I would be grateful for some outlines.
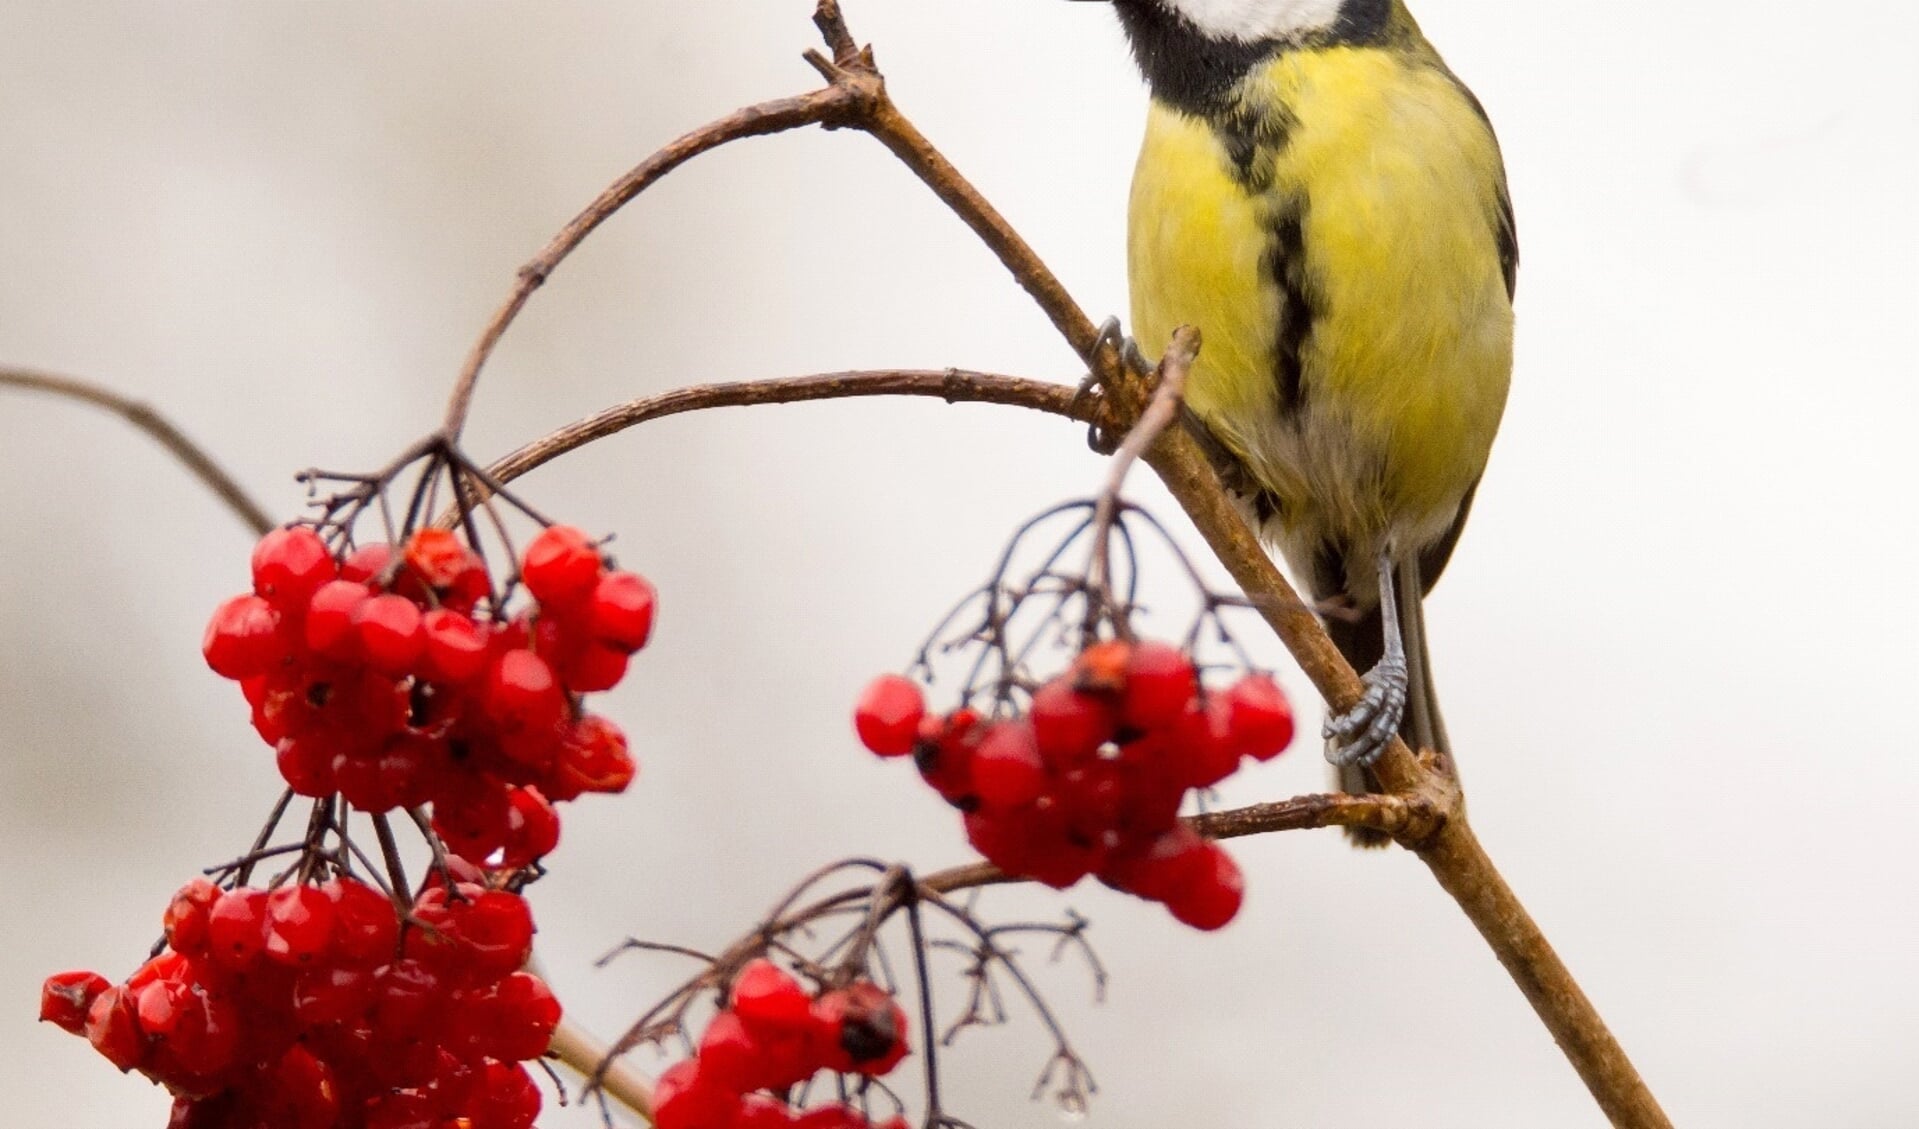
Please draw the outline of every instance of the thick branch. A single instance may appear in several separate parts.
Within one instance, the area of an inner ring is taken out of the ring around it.
[[[547,1052],[583,1078],[593,1080],[597,1090],[635,1112],[649,1124],[653,1123],[652,1086],[641,1074],[622,1063],[608,1058],[608,1048],[572,1022],[563,1022],[555,1031]]]
[[[1535,1010],[1608,1117],[1619,1127],[1669,1129],[1670,1123],[1612,1033],[1476,839],[1466,820],[1463,800],[1451,778],[1415,757],[1397,740],[1374,768],[1384,785],[1393,792],[1437,804],[1448,815],[1442,828],[1415,851],[1468,916]],[[1359,680],[1220,489],[1215,473],[1189,434],[1168,432],[1148,459],[1249,599],[1260,610],[1334,708],[1349,708],[1361,693]]]
[[[688,136],[639,167],[604,194],[522,272],[519,285],[474,347],[448,410],[446,431],[455,436],[463,422],[476,377],[498,338],[550,270],[597,225],[654,180],[693,155],[733,139],[811,124],[855,126],[877,137],[988,245],[1096,374],[1120,423],[1130,426],[1146,408],[1148,391],[1033,250],[889,101],[869,49],[859,49],[841,19],[836,0],[820,0],[815,19],[834,54],[831,62],[814,52],[807,58],[831,81],[827,90],[754,108]],[[1658,1127],[1670,1124],[1606,1027],[1471,834],[1456,785],[1396,740],[1375,768],[1385,786],[1407,803],[1430,805],[1445,816],[1442,827],[1414,847],[1508,969],[1609,1117],[1618,1125]],[[1226,567],[1335,709],[1349,709],[1362,693],[1357,675],[1338,653],[1309,608],[1276,569],[1230,501],[1192,436],[1176,429],[1162,435],[1147,458]],[[611,429],[661,414],[723,404],[780,402],[778,397],[732,399],[706,390],[703,402],[651,410]],[[577,436],[529,458],[528,467],[591,439]],[[821,388],[807,399],[852,393]]]
[[[157,441],[203,483],[255,534],[263,534],[275,524],[262,508],[199,446],[148,405],[126,398],[99,385],[64,376],[22,369],[0,369],[0,385],[46,392],[100,407],[112,412]]]

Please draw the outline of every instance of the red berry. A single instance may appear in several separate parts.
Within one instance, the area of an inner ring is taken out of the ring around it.
[[[561,1006],[544,981],[531,973],[520,971],[505,976],[494,990],[490,1018],[493,1022],[482,1043],[488,1054],[503,1061],[525,1061],[539,1058],[546,1050],[561,1017]]]
[[[524,1066],[488,1061],[472,1099],[473,1129],[532,1129],[542,1105],[541,1091]]]
[[[430,528],[413,533],[405,545],[404,558],[409,571],[439,597],[441,603],[470,608],[488,593],[489,584],[483,561],[449,530]]]
[[[521,967],[531,954],[535,928],[529,905],[522,896],[501,890],[487,890],[478,894],[457,913],[456,933],[474,973],[484,976],[503,976]]]
[[[903,676],[889,674],[877,677],[869,683],[860,696],[854,712],[854,723],[861,741],[869,750],[882,757],[902,756],[915,751],[921,721],[925,714],[924,698],[918,685]]]
[[[793,1122],[794,1129],[868,1129],[869,1122],[857,1109],[840,1102],[833,1102],[807,1111]]]
[[[374,975],[370,969],[322,964],[306,969],[294,981],[291,998],[291,1008],[296,1019],[310,1027],[347,1022],[364,1014],[373,1002],[375,984]]]
[[[521,568],[521,577],[526,586],[543,605],[562,607],[576,604],[590,595],[600,579],[603,565],[598,549],[583,531],[570,526],[556,525],[545,529],[525,548]]]
[[[168,1039],[166,1052],[192,1075],[210,1077],[230,1069],[239,1054],[242,1023],[241,1007],[234,997],[196,991]]]
[[[568,689],[577,693],[599,692],[612,689],[623,679],[628,667],[627,652],[595,642],[591,642],[567,656],[561,670],[562,678]]]
[[[1083,693],[1115,700],[1124,692],[1127,672],[1131,659],[1132,645],[1119,640],[1110,640],[1093,644],[1085,649],[1076,657],[1069,675],[1073,688]]]
[[[210,909],[208,924],[209,953],[214,961],[229,969],[240,970],[252,965],[265,947],[267,891],[240,887],[225,893]]]
[[[420,608],[408,598],[394,594],[383,594],[356,605],[352,617],[360,654],[375,670],[397,679],[411,673],[422,657],[426,641]]]
[[[568,728],[562,738],[551,779],[545,793],[553,800],[571,799],[587,792],[616,793],[623,791],[637,774],[637,767],[623,732],[611,722],[599,716],[588,714]]]
[[[1223,927],[1235,917],[1243,902],[1244,882],[1242,873],[1227,851],[1216,843],[1207,840],[1201,853],[1202,857],[1194,875],[1182,886],[1172,891],[1165,900],[1168,909],[1176,919],[1196,929],[1211,931]]]
[[[90,1008],[94,1001],[111,986],[104,977],[89,971],[68,971],[49,976],[43,983],[39,1020],[53,1022],[64,1030],[77,1035],[84,1034]]]
[[[657,597],[656,590],[647,580],[632,572],[616,571],[605,575],[596,584],[586,613],[593,638],[611,647],[629,653],[637,651],[645,646],[652,631]]]
[[[701,1039],[698,1052],[699,1072],[703,1080],[732,1093],[744,1093],[770,1084],[763,1078],[765,1049],[746,1027],[738,1015],[730,1011],[721,1011],[712,1019]]]
[[[266,900],[266,938],[264,951],[268,958],[278,963],[292,965],[305,965],[327,951],[333,935],[334,902],[318,887],[301,884],[281,887],[272,891]]]
[[[740,1112],[733,1123],[732,1129],[791,1129],[796,1123],[796,1113],[784,1103],[764,1094],[748,1093],[743,1096]]]
[[[400,733],[373,750],[341,752],[335,756],[332,767],[335,785],[343,798],[354,808],[376,814],[400,808],[411,808],[427,801],[446,756],[441,742],[418,734]]]
[[[1279,755],[1291,742],[1295,729],[1291,707],[1282,690],[1270,677],[1262,674],[1248,674],[1235,683],[1226,695],[1229,706],[1229,729],[1234,746],[1239,753],[1266,762]]]
[[[472,860],[485,860],[503,845],[507,832],[510,806],[507,796],[508,787],[493,776],[459,773],[445,780],[441,791],[433,800],[433,827],[453,853]]]
[[[551,728],[559,722],[565,709],[564,693],[550,665],[540,656],[529,650],[515,649],[500,655],[488,672],[482,692],[482,705],[488,717],[508,730],[539,731]]]
[[[754,1034],[772,1035],[809,1030],[813,1023],[811,999],[792,976],[767,959],[758,958],[743,966],[731,986],[729,1007]]]
[[[256,545],[251,556],[251,571],[255,593],[267,600],[282,612],[296,615],[303,612],[313,592],[320,586],[336,577],[337,567],[324,541],[311,528],[279,528],[269,532]]]
[[[228,600],[217,608],[203,635],[203,655],[209,667],[224,677],[239,680],[266,673],[285,656],[285,648],[279,636],[279,616],[265,599],[255,595],[242,595]]]
[[[462,685],[476,677],[486,668],[488,656],[488,633],[471,618],[457,611],[442,607],[428,612],[420,619],[424,640],[422,671],[430,681],[444,685]]]
[[[509,808],[501,866],[508,868],[525,867],[554,850],[560,838],[561,824],[558,814],[536,786],[514,787],[509,794]]]
[[[1151,730],[1170,724],[1181,715],[1196,691],[1196,677],[1193,665],[1180,650],[1166,643],[1147,641],[1133,646],[1126,673],[1124,693],[1121,702],[1121,720],[1123,725],[1136,729]]]
[[[905,1013],[891,996],[872,982],[861,980],[822,995],[813,1007],[815,1018],[834,1040],[824,1063],[830,1069],[876,1077],[889,1073],[908,1053],[908,1025]]]
[[[178,980],[160,980],[145,985],[136,993],[128,989],[127,995],[136,1001],[135,1009],[142,1032],[151,1038],[164,1039],[174,1034],[181,1024],[187,1012],[194,1007],[190,987]]]
[[[304,626],[304,640],[309,650],[328,658],[349,659],[355,655],[359,640],[354,625],[354,615],[359,606],[371,599],[372,591],[367,585],[353,580],[342,579],[325,584],[315,591],[307,607]]]
[[[261,1088],[268,1097],[263,1104],[263,1119],[278,1129],[332,1129],[338,1122],[341,1100],[333,1069],[303,1046],[295,1045],[261,1078]]]
[[[372,543],[355,549],[342,561],[340,568],[340,579],[371,585],[380,582],[392,561],[393,551],[392,546],[386,543]]]
[[[989,726],[973,753],[971,764],[972,787],[982,803],[990,807],[1009,808],[1029,803],[1039,796],[1047,782],[1032,723],[1023,720],[997,723]]]
[[[1181,783],[1188,787],[1208,788],[1224,780],[1237,770],[1241,757],[1241,750],[1231,731],[1230,705],[1225,696],[1216,694],[1203,701],[1193,700],[1175,725],[1173,743]]]
[[[275,756],[276,766],[288,786],[297,794],[313,798],[321,798],[332,794],[337,788],[333,767],[335,752],[333,745],[318,733],[303,733],[298,736],[283,736],[277,744]]]
[[[1207,842],[1182,822],[1142,845],[1117,853],[1101,871],[1101,879],[1114,887],[1153,901],[1166,901],[1179,891],[1192,888],[1200,881],[1208,865]]]
[[[376,981],[371,1021],[383,1038],[398,1040],[416,1032],[435,1018],[436,1011],[446,1002],[446,986],[440,973],[427,963],[414,957],[381,966],[375,973]]]
[[[377,889],[353,879],[334,878],[320,887],[334,903],[334,947],[344,960],[364,964],[380,964],[393,958],[398,941],[399,925],[397,912],[391,900]]]
[[[1069,678],[1059,678],[1047,683],[1034,693],[1029,712],[1041,756],[1049,765],[1061,766],[1089,758],[1116,733],[1116,719],[1110,704],[1096,697],[1076,690]]]
[[[109,987],[98,994],[91,1004],[85,1026],[86,1037],[96,1050],[124,1072],[137,1068],[145,1059],[150,1049],[149,1041],[139,1026],[136,999],[120,987]]]
[[[963,708],[946,717],[942,723],[921,726],[913,759],[923,779],[951,804],[964,810],[976,804],[978,799],[972,792],[971,775],[973,752],[984,733],[973,710]]]
[[[705,1081],[700,1074],[697,1059],[677,1063],[659,1075],[654,1091],[654,1123],[657,1129],[730,1129],[740,1106],[739,1097]]]
[[[196,954],[203,951],[208,942],[208,927],[211,908],[220,900],[222,894],[218,887],[205,877],[195,877],[174,894],[163,916],[163,925],[169,944],[175,951],[185,954]]]

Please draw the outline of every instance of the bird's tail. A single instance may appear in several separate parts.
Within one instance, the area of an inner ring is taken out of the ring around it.
[[[1408,698],[1400,733],[1412,749],[1433,749],[1450,762],[1450,747],[1434,689],[1423,614],[1423,589],[1418,558],[1402,561],[1395,570],[1394,581],[1402,636],[1408,664]],[[1378,604],[1355,620],[1328,618],[1324,625],[1337,648],[1357,672],[1366,673],[1381,659],[1384,647],[1383,626]],[[1348,793],[1375,792],[1380,786],[1371,773],[1358,767],[1334,768],[1335,788]],[[1348,841],[1361,848],[1386,846],[1391,838],[1379,832],[1358,828],[1347,828]]]

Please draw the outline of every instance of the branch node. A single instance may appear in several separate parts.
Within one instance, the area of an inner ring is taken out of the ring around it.
[[[833,52],[835,62],[841,67],[852,68],[864,64],[868,69],[874,65],[871,47],[860,49],[846,25],[837,0],[820,0],[812,19],[827,45]]]

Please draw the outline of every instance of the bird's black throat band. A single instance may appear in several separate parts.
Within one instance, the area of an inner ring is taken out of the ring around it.
[[[1155,98],[1181,111],[1198,116],[1212,116],[1229,107],[1233,89],[1253,69],[1279,52],[1294,48],[1337,44],[1366,45],[1384,41],[1391,23],[1393,0],[1346,0],[1332,28],[1296,41],[1272,38],[1248,42],[1207,36],[1187,20],[1168,11],[1156,0],[1112,0],[1138,63]]]

